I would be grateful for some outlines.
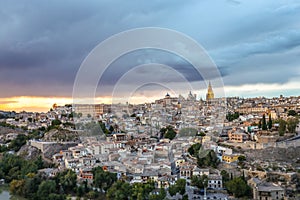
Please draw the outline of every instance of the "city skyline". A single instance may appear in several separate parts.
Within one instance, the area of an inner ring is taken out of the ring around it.
[[[281,95],[288,96],[299,96],[300,87],[299,46],[300,37],[299,26],[300,4],[295,1],[263,1],[248,1],[244,2],[224,0],[225,1],[192,1],[183,3],[178,1],[152,2],[129,2],[125,3],[120,1],[108,2],[93,2],[89,4],[78,1],[67,1],[63,3],[55,0],[45,6],[38,2],[30,4],[11,2],[3,2],[0,11],[0,20],[4,27],[0,32],[0,91],[1,110],[28,110],[45,111],[54,103],[63,104],[72,102],[72,89],[76,74],[83,60],[95,46],[112,35],[129,29],[153,26],[166,28],[181,32],[191,37],[206,49],[208,54],[216,64],[222,76],[226,96],[250,97],[261,96],[272,97]],[[200,96],[205,97],[206,86],[203,80],[194,80],[189,70],[190,65],[176,56],[153,51],[139,51],[120,58],[112,64],[112,68],[117,67],[128,70],[133,66],[139,64],[162,63],[181,71],[196,85],[200,85],[193,92]],[[103,82],[107,87],[107,91],[111,90],[121,75],[114,70],[107,72]],[[165,91],[161,89],[161,93],[157,96],[157,90],[150,90],[146,93],[142,91],[136,95],[136,99],[151,98],[160,98]],[[104,102],[108,102],[109,96],[105,93],[96,95]],[[188,94],[188,91],[181,90],[176,93]],[[106,12],[113,7],[115,12]]]

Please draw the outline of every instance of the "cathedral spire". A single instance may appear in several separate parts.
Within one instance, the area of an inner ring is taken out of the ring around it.
[[[214,99],[214,94],[211,84],[210,80],[209,83],[208,88],[206,96],[206,101],[212,101],[210,100]]]

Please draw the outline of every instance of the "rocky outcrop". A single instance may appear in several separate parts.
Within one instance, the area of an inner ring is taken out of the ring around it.
[[[17,153],[17,155],[22,157],[26,160],[31,160],[36,159],[39,155],[40,157],[41,153],[40,150],[35,147],[28,145],[23,145]]]

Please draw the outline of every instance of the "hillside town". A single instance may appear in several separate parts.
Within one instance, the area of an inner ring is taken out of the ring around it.
[[[279,97],[267,98],[263,97],[251,98],[230,97],[226,98],[215,98],[212,85],[209,84],[205,99],[199,99],[190,91],[186,97],[181,95],[174,97],[167,93],[164,97],[154,102],[136,105],[130,104],[100,104],[54,105],[48,112],[44,113],[1,111],[0,141],[2,157],[6,154],[22,156],[26,159],[40,155],[44,163],[48,163],[48,167],[37,170],[49,179],[65,171],[72,171],[76,176],[76,185],[85,184],[94,191],[106,194],[107,199],[123,199],[115,197],[111,193],[122,192],[115,188],[113,192],[109,191],[114,185],[110,189],[96,183],[100,179],[95,168],[114,175],[116,183],[120,182],[132,185],[145,185],[151,183],[154,187],[147,195],[153,199],[242,199],[268,200],[275,199],[300,199],[300,125],[299,121],[300,111],[300,97]],[[1,181],[12,184],[3,173],[0,173]],[[72,197],[83,197],[73,194]],[[21,135],[26,136],[22,141]],[[16,149],[15,143],[20,146]]]

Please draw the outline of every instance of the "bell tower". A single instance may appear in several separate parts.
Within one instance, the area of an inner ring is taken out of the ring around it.
[[[211,82],[209,82],[208,88],[206,96],[206,101],[210,102],[210,101],[214,99],[214,93],[212,89]]]

